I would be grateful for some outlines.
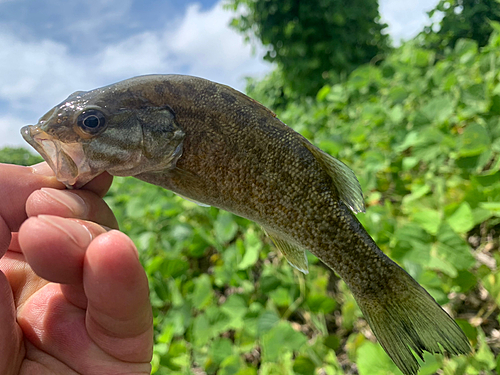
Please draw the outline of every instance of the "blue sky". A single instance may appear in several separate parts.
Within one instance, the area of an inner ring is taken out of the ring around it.
[[[244,90],[245,76],[262,76],[273,67],[262,61],[263,48],[254,49],[244,43],[243,37],[227,27],[232,14],[222,8],[222,1],[211,0],[0,0],[0,147],[26,145],[19,134],[20,126],[34,123],[47,111],[74,91],[91,89],[137,75],[153,73],[179,73],[200,76]],[[419,32],[427,21],[425,12],[433,8],[438,0],[379,0],[381,15],[393,40],[409,39]]]

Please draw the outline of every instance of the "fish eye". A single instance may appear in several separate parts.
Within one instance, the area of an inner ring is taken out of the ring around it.
[[[85,132],[89,134],[95,134],[104,129],[106,124],[106,120],[105,116],[101,111],[93,109],[83,111],[78,117],[77,120],[77,125]]]

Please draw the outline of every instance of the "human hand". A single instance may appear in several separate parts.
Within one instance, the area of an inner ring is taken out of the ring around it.
[[[130,374],[150,374],[153,340],[153,326],[147,278],[139,262],[136,248],[128,237],[112,228],[117,228],[117,223],[111,211],[101,198],[109,188],[113,177],[106,174],[97,177],[81,190],[64,190],[64,186],[55,179],[49,167],[43,162],[33,168],[0,164],[0,265],[0,374],[8,375],[89,374],[95,375]]]

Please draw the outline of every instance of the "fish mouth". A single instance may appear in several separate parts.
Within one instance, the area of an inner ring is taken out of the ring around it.
[[[95,177],[91,172],[80,143],[65,143],[55,138],[46,132],[38,125],[26,125],[21,130],[21,134],[26,141],[44,158],[54,172],[58,181],[63,182],[69,189],[79,188]]]

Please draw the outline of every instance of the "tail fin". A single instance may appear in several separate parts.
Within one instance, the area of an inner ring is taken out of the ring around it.
[[[406,375],[417,375],[419,368],[418,362],[414,356],[412,350],[422,359],[424,350],[433,353],[446,353],[456,355],[469,353],[471,349],[469,341],[463,332],[456,323],[418,283],[400,268],[402,272],[398,273],[397,285],[390,288],[394,291],[391,296],[384,295],[382,300],[378,298],[367,298],[363,296],[355,296],[358,303],[365,317],[381,345],[400,370]]]

